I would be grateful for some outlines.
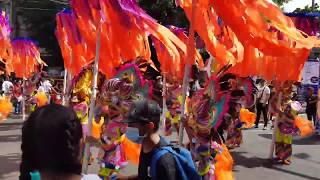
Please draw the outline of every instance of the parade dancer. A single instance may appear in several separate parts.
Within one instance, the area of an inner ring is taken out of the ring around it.
[[[291,164],[292,147],[292,143],[293,135],[296,135],[298,130],[295,126],[294,123],[295,118],[298,114],[302,107],[300,103],[296,101],[290,102],[284,102],[284,106],[279,115],[278,122],[278,127],[276,130],[275,155],[276,154],[278,162],[280,162],[287,165]]]

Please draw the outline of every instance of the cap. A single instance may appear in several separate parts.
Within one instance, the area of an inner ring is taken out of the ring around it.
[[[151,100],[143,99],[138,99],[140,100],[133,101],[133,103],[130,108],[125,118],[122,122],[125,123],[131,123],[150,122],[159,123],[160,121],[161,109],[159,105],[155,101]]]

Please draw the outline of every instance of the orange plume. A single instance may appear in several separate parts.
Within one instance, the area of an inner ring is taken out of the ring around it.
[[[4,97],[0,97],[0,123],[6,119],[9,114],[13,111],[13,107],[12,104],[9,99]]]

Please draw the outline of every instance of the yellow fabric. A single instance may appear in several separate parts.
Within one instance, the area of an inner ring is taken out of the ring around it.
[[[82,113],[83,112],[76,112],[78,118],[80,119],[82,125],[83,124],[87,124],[88,122],[88,115],[86,114],[83,118]]]
[[[169,119],[173,118],[171,116],[171,114],[168,110],[165,114],[166,119],[167,118],[171,118]]]
[[[93,74],[91,70],[87,70],[78,81],[75,86],[73,90],[73,93],[77,94],[78,93],[82,94],[86,96],[89,96],[91,93],[91,86],[92,78]]]
[[[179,123],[180,119],[180,115],[177,115],[173,117],[172,120],[173,123]]]
[[[276,130],[276,142],[279,143],[281,142],[287,144],[292,144],[292,135],[286,135],[281,133],[278,127]]]

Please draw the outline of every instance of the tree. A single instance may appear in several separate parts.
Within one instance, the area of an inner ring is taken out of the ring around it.
[[[320,8],[318,4],[315,4],[314,7],[308,5],[301,9],[302,8],[298,8],[293,12],[300,13],[307,13],[316,12],[320,13]]]
[[[280,7],[282,7],[284,4],[289,2],[290,1],[292,0],[271,0],[275,3]]]
[[[14,37],[23,37],[30,38],[38,42],[38,46],[40,47],[41,56],[46,62],[50,66],[58,66],[62,67],[63,63],[60,49],[55,34],[56,25],[55,18],[56,14],[64,8],[69,8],[68,0],[15,0],[15,6],[14,10],[15,16],[13,24],[15,24],[14,31]]]
[[[187,27],[188,25],[188,21],[183,10],[179,7],[176,7],[175,2],[175,0],[138,0],[139,5],[151,16],[155,19],[161,24],[164,25],[173,25],[179,27]]]

